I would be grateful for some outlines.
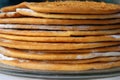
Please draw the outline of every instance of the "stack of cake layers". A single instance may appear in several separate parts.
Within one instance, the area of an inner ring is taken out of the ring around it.
[[[104,69],[116,67],[120,67],[120,7],[119,5],[103,3],[104,2],[90,2],[70,1],[67,1],[63,2],[46,2],[38,3],[32,2],[30,3],[26,2],[16,5],[2,8],[1,10],[0,17],[0,63],[2,63],[8,65],[15,66],[20,68],[31,69],[59,71],[76,71],[96,69]]]

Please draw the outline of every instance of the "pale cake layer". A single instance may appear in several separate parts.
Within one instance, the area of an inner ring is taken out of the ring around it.
[[[98,69],[96,70],[101,69],[105,69],[117,67],[120,67],[120,61],[110,62],[106,62],[92,63],[84,63],[78,64],[80,63],[76,64],[62,64],[58,63],[60,64],[56,63],[49,63],[42,61],[40,61],[36,62],[38,61],[23,60],[11,60],[12,59],[14,58],[10,58],[10,60],[6,60],[0,60],[0,64],[1,63],[8,65],[13,66],[20,68],[29,69],[40,70],[44,70],[48,71],[46,70],[59,71],[80,71],[89,70]]]
[[[23,17],[22,15],[16,12],[6,12],[4,13],[0,13],[0,18],[12,18]]]
[[[5,55],[7,56],[19,58],[25,59],[40,60],[77,60],[82,59],[80,60],[84,59],[88,59],[100,57],[113,57],[111,56],[115,57],[120,56],[120,52],[103,52],[99,53],[101,52],[95,53],[81,53],[77,52],[69,53],[70,52],[66,53],[62,52],[64,53],[57,52],[59,53],[53,53],[55,52],[51,53],[53,52],[48,53],[50,52],[35,51],[23,50],[18,50],[10,48],[8,48],[0,47],[0,52]]]
[[[108,62],[119,61],[120,59],[119,55],[118,57],[113,57],[115,56],[111,57],[113,56],[109,57],[111,56],[107,57],[99,57],[88,59],[74,60],[40,60],[40,62],[48,63],[52,63],[63,64],[73,64],[86,63],[91,63],[100,62],[98,63],[103,62]],[[0,54],[0,60],[10,60],[8,61],[15,60],[19,60],[20,62],[33,61],[39,62],[39,60],[35,60],[27,59],[29,60],[25,59],[22,59],[14,57],[9,57],[2,54]]]
[[[26,29],[33,30],[31,29],[36,30],[59,30],[63,31],[61,30],[65,31],[63,30],[68,31],[83,31],[81,30],[86,31],[102,30],[106,30],[110,29],[108,30],[116,29],[120,29],[120,25],[119,24],[113,25],[83,25],[69,26],[60,26],[46,25],[29,25],[25,24],[27,25],[23,24],[0,24],[0,29],[3,29],[1,28],[6,29]]]

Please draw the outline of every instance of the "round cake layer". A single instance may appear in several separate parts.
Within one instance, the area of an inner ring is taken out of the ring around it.
[[[71,50],[36,50],[35,52],[38,53],[42,52],[43,53],[96,53],[103,52],[101,53],[106,52],[120,52],[120,46],[118,45],[114,46],[103,47],[90,49],[85,49]],[[33,53],[34,53],[34,51],[32,50],[28,50]]]
[[[89,24],[115,24],[120,23],[120,19],[110,19],[98,20],[94,20],[96,19],[92,20],[88,19],[89,20],[84,19],[83,21],[83,19],[79,20],[75,20],[65,19],[54,19],[40,18],[31,18],[25,17],[23,18],[10,18],[0,19],[0,24],[38,24],[53,25],[74,25]]]
[[[41,37],[39,36],[44,37],[49,37],[47,36],[52,37],[64,37],[77,36],[77,37],[80,36],[89,36],[104,35],[109,35],[120,34],[120,29],[107,30],[93,31],[51,31],[37,30],[19,30],[5,29],[0,29],[0,33],[3,34],[9,34],[23,36],[34,36],[37,37],[37,36]]]
[[[84,63],[82,64],[90,63],[88,64],[92,63],[96,63],[105,62],[110,62],[119,61],[120,59],[120,57],[98,57],[96,58],[89,59],[79,60],[64,60],[50,61],[46,61],[44,62],[53,63],[66,64],[81,64]]]
[[[24,2],[17,5],[10,6],[6,7],[4,7],[0,10],[3,12],[7,12],[16,11],[16,8],[26,8],[26,7],[39,12],[50,13],[68,13],[77,14],[75,13],[80,14],[109,14],[116,13],[120,12],[120,8],[119,5],[111,4],[100,2],[88,2],[72,1],[66,1],[62,2],[44,2],[40,3],[42,2],[38,3],[39,2],[35,3],[36,2],[30,3]]]
[[[41,60],[77,60],[82,59],[80,60],[85,59],[89,59],[99,57],[106,57],[117,56],[115,57],[120,56],[120,52],[105,52],[91,53],[85,53],[75,52],[71,53],[67,52],[69,53],[60,52],[62,53],[58,52],[59,53],[49,52],[36,51],[22,50],[18,50],[10,48],[8,48],[0,47],[0,52],[5,55],[12,57],[20,58],[25,59]]]
[[[102,60],[102,58],[98,58],[100,59],[98,60],[102,62],[96,63],[98,62],[93,63],[95,62],[91,63],[77,63],[77,64],[73,62],[74,63],[60,63],[58,60],[58,63],[46,61],[33,61],[29,60],[19,59],[8,57],[1,55],[0,56],[0,63],[2,63],[8,65],[17,67],[21,68],[39,70],[43,70],[48,71],[46,70],[59,71],[81,71],[85,70],[98,69],[106,69],[116,67],[120,67],[120,61],[116,61],[120,59],[117,57],[111,57],[105,58]],[[89,61],[89,62],[93,60],[94,61],[93,59]],[[97,59],[95,60],[97,61]],[[82,62],[81,60],[80,62]]]
[[[25,41],[40,42],[64,42],[68,43],[73,42],[100,42],[105,41],[103,42],[108,41],[120,41],[120,35],[113,35],[99,36],[90,36],[86,37],[88,36],[80,37],[36,37],[32,36],[34,37],[26,36],[20,36],[12,35],[4,34],[0,34],[0,38],[10,39],[14,40]]]
[[[22,3],[15,5],[4,7],[0,9],[1,12],[12,12],[16,11],[16,8],[26,8],[26,3],[28,2],[22,2]]]
[[[33,42],[19,41],[4,39],[2,39],[1,37],[0,42],[0,46],[8,47],[13,48],[21,49],[36,50],[73,50],[84,49],[88,49],[95,48],[104,47],[111,46],[120,45],[120,42],[106,42],[92,43],[47,43]]]
[[[3,29],[1,28],[6,29],[20,29],[25,30],[23,29],[27,30],[25,29],[32,30],[52,30],[56,31],[54,30],[65,31],[83,31],[81,30],[86,31],[92,31],[97,30],[95,31],[100,30],[106,30],[110,29],[108,30],[116,29],[120,29],[120,25],[119,24],[111,25],[83,25],[69,26],[59,26],[45,25],[29,25],[25,24],[27,25],[23,24],[0,24],[0,29]]]
[[[64,64],[73,64],[86,63],[90,63],[103,62],[108,62],[119,61],[120,59],[119,55],[117,58],[117,56],[115,57],[116,56],[103,57],[99,57],[87,59],[75,60],[39,60],[41,61],[37,60],[32,60],[30,59],[26,60],[28,59],[24,59],[13,57],[9,57],[2,54],[4,53],[1,54],[0,52],[0,60],[8,60],[6,61],[19,60],[21,63],[22,61],[20,60],[23,60],[23,62],[28,61],[33,61],[40,62],[51,63]]]
[[[38,17],[42,18],[40,17],[45,18],[59,19],[109,19],[116,18],[120,18],[120,13],[115,14],[111,14],[107,15],[109,14],[105,15],[84,15],[80,14],[82,15],[78,14],[80,15],[71,14],[73,15],[69,14],[52,14],[44,13],[36,12],[30,9],[24,8],[20,8],[16,9],[16,11],[17,12],[22,15],[25,16],[34,17]]]
[[[120,12],[120,6],[118,5],[106,3],[100,2],[89,2],[73,1],[66,1],[62,2],[51,2],[35,3],[28,3],[25,5],[29,8],[38,12],[49,13],[71,13],[76,14],[74,13],[79,14],[108,14]]]

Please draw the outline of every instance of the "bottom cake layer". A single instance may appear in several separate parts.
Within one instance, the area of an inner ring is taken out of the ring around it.
[[[34,61],[30,60],[18,59],[9,57],[2,55],[0,57],[0,63],[6,64],[7,65],[14,66],[19,68],[30,69],[40,70],[44,70],[48,71],[46,70],[59,71],[81,71],[85,70],[100,69],[104,69],[116,67],[120,67],[120,60],[116,61],[118,60],[114,60],[110,61],[110,58],[108,61],[108,58],[105,62],[101,62],[97,61],[99,62],[89,63],[66,63],[68,64],[64,63],[58,63],[60,62],[56,63],[54,63],[47,61],[49,62],[45,61]],[[119,58],[115,58],[113,59],[117,59]]]

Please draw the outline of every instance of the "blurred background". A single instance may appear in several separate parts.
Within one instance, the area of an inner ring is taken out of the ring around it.
[[[28,1],[28,2],[43,2],[43,1],[47,1],[47,0],[0,0],[0,9],[1,7],[8,6],[8,5],[14,5],[14,4],[17,4],[23,2],[23,1]],[[93,0],[93,1],[104,1],[104,2],[108,2],[108,3],[117,3],[117,4],[120,4],[120,0]],[[48,0],[48,1],[55,1],[55,0]],[[89,1],[89,0],[82,0],[82,1]],[[56,0],[57,1],[57,0]],[[59,0],[58,0],[59,1]]]

